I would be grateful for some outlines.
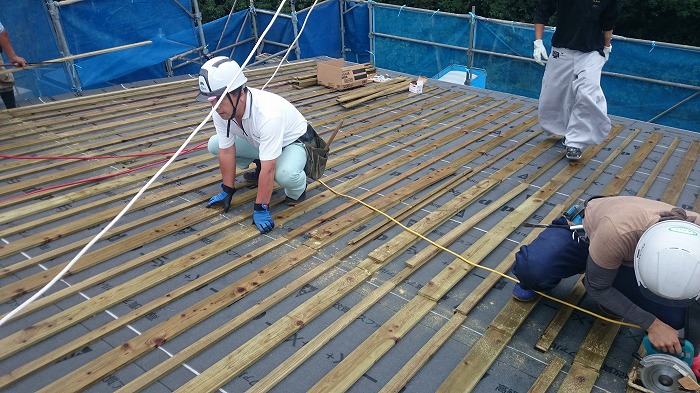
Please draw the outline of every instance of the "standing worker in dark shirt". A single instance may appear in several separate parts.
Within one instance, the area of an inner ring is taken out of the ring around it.
[[[534,14],[535,37],[533,58],[541,65],[547,63],[543,79],[539,102],[539,122],[543,129],[547,132],[565,137],[566,155],[569,160],[574,161],[579,160],[586,146],[600,144],[610,132],[611,122],[607,115],[607,103],[600,85],[602,67],[608,59],[612,48],[611,44],[612,32],[619,14],[619,0],[538,0]],[[549,59],[542,41],[544,26],[556,12],[557,24],[552,40],[552,50]]]
[[[23,67],[27,66],[26,60],[15,53],[10,41],[9,33],[0,22],[0,52],[6,53],[11,63],[18,67]],[[0,75],[0,95],[7,109],[14,108],[16,107],[16,103],[13,88],[14,90],[14,78],[11,73]],[[4,67],[0,66],[0,70],[4,70]]]

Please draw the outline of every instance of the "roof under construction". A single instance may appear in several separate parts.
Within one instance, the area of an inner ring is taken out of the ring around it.
[[[609,137],[600,145],[586,149],[580,162],[569,163],[558,140],[539,129],[535,99],[429,79],[420,95],[407,92],[412,76],[378,68],[388,80],[341,92],[306,82],[315,78],[315,60],[285,64],[267,89],[293,102],[325,139],[341,123],[323,179],[308,184],[306,201],[292,208],[283,204],[284,194],[277,188],[270,206],[277,227],[263,236],[250,221],[255,191],[239,170],[231,211],[205,207],[210,196],[218,192],[221,179],[217,159],[204,148],[214,128],[210,121],[179,156],[136,201],[126,214],[70,268],[69,273],[0,328],[0,389],[13,392],[126,391],[170,392],[174,391],[385,392],[480,391],[624,391],[643,331],[605,321],[547,298],[527,304],[510,299],[513,281],[506,278],[519,245],[530,242],[542,229],[525,227],[524,223],[547,223],[574,204],[594,195],[640,195],[700,212],[700,141],[697,133],[615,116]],[[198,88],[194,75],[60,97],[1,112],[0,261],[0,314],[12,311],[55,277],[125,206],[202,121],[212,107],[194,100]],[[551,295],[597,312],[575,276],[559,284]],[[250,87],[263,87],[276,67],[246,69]]]

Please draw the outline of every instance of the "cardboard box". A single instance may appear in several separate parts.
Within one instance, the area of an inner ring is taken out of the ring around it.
[[[363,85],[367,80],[367,73],[364,64],[346,65],[343,59],[333,59],[326,61],[321,61],[317,62],[317,76],[318,84],[338,90],[342,90]]]
[[[423,87],[428,78],[421,76],[416,80],[412,81],[409,85],[409,92],[419,94],[417,93],[422,93]]]

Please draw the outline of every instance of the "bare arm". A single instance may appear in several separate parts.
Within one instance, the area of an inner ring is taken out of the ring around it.
[[[219,164],[220,171],[222,175],[222,183],[227,186],[233,188],[236,174],[235,163],[236,165],[235,151],[235,145],[225,149],[220,149],[218,154]]]
[[[543,24],[534,23],[535,38],[536,40],[540,40],[543,38],[543,34],[545,25]]]
[[[272,160],[261,160],[261,170],[258,182],[258,190],[256,199],[256,203],[260,204],[263,203],[269,204],[274,186],[274,178],[276,167],[276,159]]]
[[[608,46],[607,47],[611,46],[611,40],[613,33],[612,29],[608,31],[605,31],[603,32],[604,36],[604,46]]]
[[[28,65],[25,59],[17,55],[12,47],[9,35],[6,28],[0,34],[0,48],[8,55],[10,62],[16,66],[23,67]]]

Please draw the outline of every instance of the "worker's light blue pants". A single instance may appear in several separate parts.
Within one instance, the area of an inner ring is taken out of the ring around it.
[[[537,238],[529,244],[521,246],[515,257],[515,262],[512,269],[513,274],[520,280],[520,285],[525,289],[546,292],[557,286],[561,279],[584,273],[588,257],[588,244],[574,239],[570,230],[565,228],[550,228],[543,230]],[[654,302],[645,297],[638,287],[633,267],[627,266],[620,266],[612,286],[619,291],[635,304],[658,318],[662,321],[676,329],[681,329],[685,323],[685,308],[671,307]],[[567,225],[566,219],[562,217],[553,221],[552,224]]]
[[[302,143],[297,142],[283,147],[281,155],[277,158],[275,174],[275,180],[284,190],[285,195],[296,200],[306,190],[306,176],[304,169],[306,162],[306,152]],[[236,166],[241,169],[245,169],[252,163],[254,159],[259,159],[259,151],[246,140],[237,136],[235,137],[236,159]],[[218,157],[219,150],[218,135],[214,135],[209,139],[208,146],[209,152]]]

